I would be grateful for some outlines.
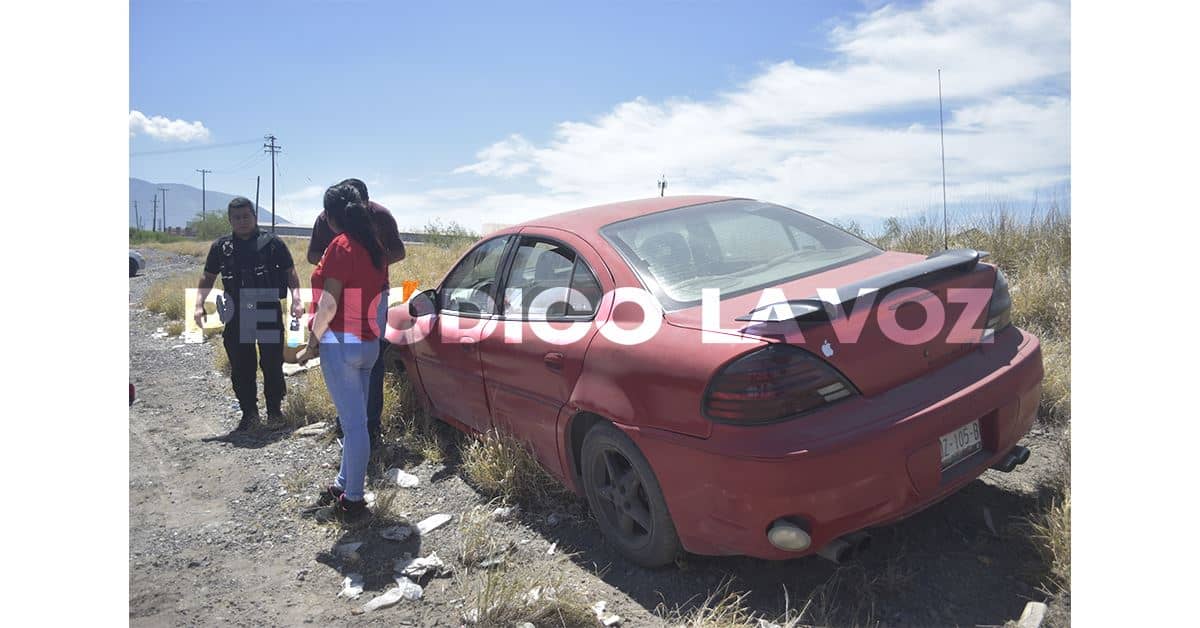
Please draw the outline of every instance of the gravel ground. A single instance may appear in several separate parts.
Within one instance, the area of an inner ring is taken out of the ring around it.
[[[166,320],[145,310],[142,304],[149,283],[179,273],[198,275],[201,260],[145,248],[149,269],[130,281],[130,377],[140,398],[130,409],[130,473],[129,600],[131,625],[272,625],[317,624],[460,625],[472,575],[453,560],[464,541],[463,514],[487,501],[463,481],[454,465],[423,462],[405,468],[421,479],[417,489],[398,489],[397,497],[412,523],[436,513],[454,514],[453,522],[399,544],[379,536],[387,521],[349,530],[300,518],[298,511],[335,474],[340,452],[328,438],[291,436],[290,430],[258,430],[246,436],[227,436],[239,417],[227,378],[213,371],[213,350],[222,351],[218,340],[187,346],[178,338],[153,336]],[[497,543],[515,548],[508,561],[555,577],[575,588],[590,603],[601,600],[629,626],[662,624],[653,611],[661,602],[668,608],[694,605],[731,577],[733,590],[747,591],[746,605],[770,618],[815,596],[809,615],[813,622],[838,624],[869,619],[886,626],[999,625],[1018,616],[1027,601],[1047,598],[1038,588],[1042,567],[1020,518],[1036,510],[1040,489],[1059,468],[1058,433],[1040,428],[1024,441],[1033,451],[1030,462],[1009,475],[991,471],[954,496],[895,526],[874,530],[872,548],[849,565],[838,567],[815,557],[774,563],[746,558],[689,557],[677,568],[653,571],[629,565],[607,547],[581,501],[566,504],[552,512],[524,512],[512,521],[488,523],[487,534]],[[460,572],[451,577],[422,579],[424,598],[361,615],[362,604],[392,586],[392,563],[405,552],[422,557],[434,551]],[[347,573],[363,573],[365,592],[356,600],[337,597]],[[333,548],[348,541],[364,543],[353,556],[343,557]],[[376,477],[373,489],[381,492],[385,480]]]

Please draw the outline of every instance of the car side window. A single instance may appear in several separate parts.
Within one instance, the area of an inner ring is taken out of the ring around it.
[[[439,292],[439,310],[469,316],[495,313],[496,282],[500,263],[511,236],[501,236],[480,244],[467,255],[448,275]]]
[[[506,315],[527,320],[542,320],[593,316],[600,299],[601,291],[599,283],[585,262],[569,247],[552,241],[524,238],[516,252],[506,285]]]

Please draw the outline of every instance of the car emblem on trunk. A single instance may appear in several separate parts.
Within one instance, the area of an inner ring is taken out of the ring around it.
[[[821,348],[823,355],[828,358],[833,356],[834,350],[827,338],[822,345]]]

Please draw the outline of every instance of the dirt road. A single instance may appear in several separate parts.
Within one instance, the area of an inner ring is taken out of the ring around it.
[[[227,379],[214,371],[212,351],[222,351],[218,341],[186,346],[179,338],[155,336],[166,320],[143,309],[146,289],[151,281],[182,272],[199,273],[199,259],[146,250],[150,270],[130,280],[130,380],[138,387],[139,401],[130,408],[130,530],[129,534],[130,622],[136,625],[277,625],[316,624],[461,625],[472,581],[467,575],[425,580],[423,599],[360,615],[362,604],[391,586],[392,562],[404,552],[423,556],[434,550],[449,563],[463,542],[462,514],[486,501],[464,482],[453,465],[422,462],[405,468],[422,480],[416,489],[402,489],[401,498],[412,522],[440,512],[455,515],[451,524],[401,544],[381,538],[378,526],[349,532],[300,518],[297,510],[336,470],[339,448],[325,439],[292,437],[289,430],[259,430],[246,437],[226,437],[238,418]],[[623,562],[607,546],[580,503],[554,513],[527,512],[515,521],[495,523],[489,534],[511,540],[516,549],[509,560],[554,575],[577,590],[589,603],[601,600],[629,626],[662,624],[653,609],[695,605],[730,577],[733,590],[748,591],[747,607],[771,618],[810,602],[807,620],[814,623],[877,622],[885,626],[998,625],[1018,616],[1027,600],[1039,600],[1040,563],[1020,518],[1036,509],[1039,486],[1056,470],[1057,435],[1037,432],[1025,441],[1034,452],[1030,462],[1011,475],[990,471],[959,494],[897,525],[874,531],[871,551],[842,568],[816,558],[774,563],[744,558],[689,557],[681,567],[651,572]],[[364,573],[366,591],[356,601],[338,597],[346,573]],[[356,556],[340,557],[333,547],[352,541],[365,543]]]

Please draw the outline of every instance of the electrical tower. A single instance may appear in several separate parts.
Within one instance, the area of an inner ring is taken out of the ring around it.
[[[163,198],[163,211],[162,215],[163,219],[162,221],[163,233],[167,232],[167,206],[166,197],[168,190],[167,188],[159,187],[158,190],[162,192]]]
[[[206,196],[205,175],[212,172],[211,170],[201,169],[196,169],[196,171],[202,174],[202,221],[206,215]]]
[[[275,155],[283,149],[275,143],[277,139],[274,135],[269,134],[264,137],[269,143],[264,145],[265,152],[269,152],[271,155],[272,172],[271,179],[271,211],[272,215],[271,226],[272,233],[275,233],[275,214],[276,210],[275,203],[275,182],[276,172]]]
[[[667,181],[664,173],[660,178],[657,184],[660,191],[660,197],[665,196],[665,190],[667,186]]]

